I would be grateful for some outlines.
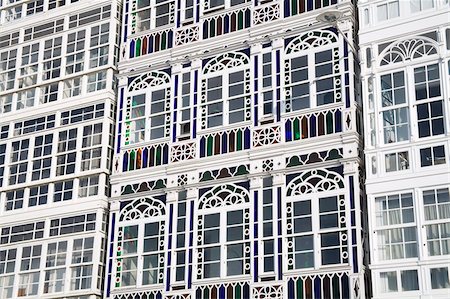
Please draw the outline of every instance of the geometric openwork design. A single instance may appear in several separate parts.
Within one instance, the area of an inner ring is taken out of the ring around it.
[[[217,57],[208,61],[203,70],[203,73],[206,74],[227,69],[236,68],[234,67],[244,66],[250,63],[249,58],[245,54],[237,52],[231,52],[220,55]]]
[[[145,89],[149,87],[157,86],[170,83],[170,76],[167,74],[163,72],[156,71],[154,72],[146,73],[137,77],[129,84],[128,89],[130,91],[137,91]]]
[[[395,43],[383,51],[380,57],[382,57],[380,63],[381,66],[397,63],[405,62],[407,60],[412,60],[420,58],[429,55],[437,54],[437,48],[434,41],[425,37],[416,37],[418,38],[400,41]]]
[[[312,193],[335,190],[339,189],[344,188],[344,184],[342,176],[339,173],[325,169],[314,169],[303,173],[289,183],[287,187],[287,196],[293,196]]]
[[[211,208],[222,207],[230,205],[243,204],[249,202],[249,194],[247,190],[237,185],[233,184],[227,184],[215,187],[204,194],[200,199],[199,205],[199,209],[206,209]]]
[[[326,30],[314,30],[316,31],[311,31],[301,35],[291,41],[286,48],[286,54],[298,52],[306,50],[313,48],[319,47],[337,42],[337,36],[333,32]]]
[[[121,210],[120,215],[120,221],[135,220],[156,217],[165,215],[165,209],[164,205],[161,201],[151,197],[146,197],[148,198],[143,198],[137,199],[127,205]]]

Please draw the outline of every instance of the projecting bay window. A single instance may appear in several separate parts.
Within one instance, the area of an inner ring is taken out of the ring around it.
[[[66,53],[66,74],[72,74],[78,72],[83,71],[84,67],[84,58],[85,40],[86,30],[80,30],[80,31],[68,34]]]
[[[299,269],[319,268],[328,265],[335,265],[344,263],[348,260],[347,249],[347,239],[345,219],[345,201],[343,195],[335,195],[329,196],[317,194],[317,197],[312,195],[308,198],[302,198],[289,200],[286,205],[287,220],[286,221],[287,234],[288,260],[288,270]]]
[[[250,108],[251,104],[250,93],[250,76],[249,61],[247,56],[241,53],[236,52],[221,55],[210,61],[203,71],[201,102],[201,128],[204,129],[234,124],[251,120],[251,115]]]
[[[77,145],[76,146],[77,140],[77,129],[69,129],[71,130],[61,131],[59,134],[57,162],[56,175],[57,176],[75,173],[75,165],[77,153],[76,151]]]
[[[153,29],[164,26],[170,24],[174,23],[175,13],[175,0],[132,0],[131,18],[136,21],[131,24],[131,33],[137,33]]]
[[[52,162],[52,158],[51,156],[52,152],[53,134],[46,134],[48,135],[38,136],[35,138],[33,154],[32,169],[32,175],[31,179],[32,181],[44,179],[50,177],[51,166]]]
[[[15,49],[6,51],[0,53],[0,92],[2,92],[14,88],[14,84],[16,75],[16,71],[17,51],[18,50]],[[3,109],[3,112],[8,112]]]
[[[18,80],[19,82],[19,88],[25,88],[33,85],[37,83],[38,62],[39,50],[39,43],[34,43],[36,44],[32,44],[22,47],[22,55],[20,71],[20,76]]]
[[[42,81],[53,79],[59,77],[61,72],[61,65],[62,37],[57,37],[57,38],[46,40],[44,44],[43,70],[43,74]]]
[[[311,52],[293,52],[289,49],[286,55],[285,66],[285,90],[286,96],[284,108],[284,112],[291,112],[329,104],[341,101],[341,78],[339,60],[339,49],[337,47],[326,50]]]
[[[12,143],[11,161],[10,168],[9,181],[9,185],[13,185],[22,183],[26,182],[27,177],[28,161],[27,163],[28,158],[29,146],[29,139],[22,139],[24,140],[17,141]]]
[[[418,253],[418,248],[416,226],[416,222],[414,214],[414,205],[412,193],[405,193],[401,194],[395,194],[384,196],[375,197],[376,223],[375,231],[376,235],[376,246],[378,253],[378,260],[382,261],[413,258],[417,257]]]
[[[92,282],[92,270],[93,266],[92,264],[93,258],[94,238],[92,237],[86,238],[76,239],[73,241],[71,269],[70,290],[75,290],[90,289]]]
[[[109,35],[109,23],[91,27],[90,47],[89,54],[89,68],[93,68],[105,65],[108,63],[109,47],[108,43]]]

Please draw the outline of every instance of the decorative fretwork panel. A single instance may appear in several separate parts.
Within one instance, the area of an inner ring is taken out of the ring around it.
[[[280,126],[270,126],[262,128],[258,129],[253,130],[253,147],[258,147],[267,145],[276,144],[280,143],[282,139],[281,128]]]
[[[122,294],[113,295],[112,298],[115,299],[162,299],[162,292],[157,290],[153,290],[151,291],[137,292],[133,292]]]
[[[337,149],[332,149],[325,151],[318,152],[314,152],[307,154],[301,155],[297,155],[286,158],[286,167],[290,167],[301,166],[311,164],[324,162],[343,158],[343,148]]]
[[[338,133],[342,132],[342,108],[334,108],[336,109],[325,110],[313,113],[304,114],[299,116],[287,118],[285,121],[285,141],[287,142],[306,139],[316,137]]]
[[[292,40],[286,48],[286,54],[290,54],[292,53],[304,51],[314,48],[321,47],[332,44],[337,42],[337,36],[333,32],[326,30],[314,30],[316,31],[311,31],[303,34],[299,36]]]
[[[186,143],[183,143],[175,144],[171,147],[171,151],[170,160],[171,163],[176,162],[184,161],[194,159],[196,158],[196,154],[197,152],[196,147],[196,143],[194,142],[190,142]]]
[[[253,294],[252,298],[255,299],[282,299],[283,297],[283,285],[276,285],[268,284],[264,286],[257,286],[253,287]]]
[[[287,282],[287,298],[294,299],[305,299],[310,298],[327,299],[331,298],[336,299],[345,299],[350,298],[350,292],[349,277],[348,273],[339,272],[337,273],[332,273],[312,275],[289,278]]]
[[[268,3],[267,5],[259,6],[254,9],[253,14],[253,24],[255,25],[262,24],[276,20],[280,18],[281,17],[281,13],[280,4],[278,3]]]
[[[418,38],[399,41],[391,45],[380,54],[380,65],[383,66],[398,63],[402,63],[408,60],[413,60],[421,58],[426,56],[433,55],[437,54],[437,46],[433,40],[423,37],[416,37]]]
[[[226,13],[205,18],[202,20],[203,26],[203,39],[206,39],[248,28],[251,26],[251,7],[245,7],[237,10],[230,11]]]
[[[297,176],[289,175],[293,177],[288,184],[286,188],[287,190],[287,196],[303,195],[304,194],[335,190],[344,189],[344,181],[342,175],[335,170],[319,168],[310,171],[306,171]]]
[[[165,215],[165,206],[163,202],[159,199],[149,197],[145,198],[141,198],[133,201],[127,205],[121,210],[120,215],[120,221],[125,221],[156,217],[160,217]]]
[[[222,298],[243,299],[251,298],[250,295],[250,287],[248,282],[242,281],[240,282],[236,282],[228,283],[217,285],[206,285],[197,287],[195,294],[195,299],[218,299]]]
[[[250,128],[238,128],[240,129],[235,129],[224,131],[207,134],[200,137],[200,157],[207,157],[217,155],[245,150],[250,148]]]
[[[121,195],[133,194],[137,193],[151,191],[166,188],[167,183],[167,179],[160,179],[153,181],[149,181],[135,184],[131,184],[125,185],[121,187]]]
[[[123,164],[122,171],[124,172],[157,166],[167,164],[168,162],[169,148],[167,143],[163,143],[154,145],[127,150],[123,152]]]
[[[249,167],[251,167],[248,164],[244,165],[230,167],[227,167],[213,170],[209,170],[204,172],[199,173],[199,177],[201,182],[215,180],[224,178],[233,177],[249,174]]]

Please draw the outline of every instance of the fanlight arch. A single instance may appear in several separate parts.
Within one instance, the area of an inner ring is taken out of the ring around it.
[[[224,207],[230,205],[241,204],[249,202],[249,192],[244,188],[234,184],[225,184],[213,188],[201,196],[199,203],[199,209],[206,209],[211,208]]]
[[[342,177],[339,173],[325,169],[316,169],[304,172],[289,183],[287,187],[287,196],[293,196],[314,193],[319,192],[336,190],[344,188],[344,182]]]
[[[293,53],[307,50],[313,48],[319,47],[330,44],[335,43],[338,41],[337,35],[330,31],[326,30],[314,30],[316,31],[311,31],[303,34],[299,36],[294,39],[287,45],[286,50],[285,49],[287,55]]]
[[[155,86],[166,84],[170,84],[170,77],[167,73],[159,71],[153,71],[155,72],[151,72],[143,74],[134,79],[129,85],[128,87],[128,91],[133,91],[140,90]]]
[[[379,56],[379,62],[380,66],[383,66],[396,63],[401,63],[407,60],[412,60],[416,59],[430,55],[438,54],[438,47],[435,41],[429,38],[425,37],[416,37],[412,39],[407,39],[395,42],[382,51],[382,52]]]
[[[212,73],[218,71],[224,70],[225,69],[229,69],[245,65],[249,65],[250,62],[248,56],[243,53],[237,52],[230,52],[218,56],[212,59],[204,66],[203,71],[204,74]]]
[[[120,215],[120,221],[125,221],[134,220],[157,217],[165,215],[165,206],[163,202],[154,198],[150,197],[140,198],[133,201],[127,205],[121,210]]]

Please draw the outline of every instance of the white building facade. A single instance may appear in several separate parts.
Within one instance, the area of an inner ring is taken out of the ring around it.
[[[450,24],[449,1],[445,0],[411,1],[359,1],[360,30],[359,35],[361,53],[365,135],[366,187],[369,214],[370,262],[374,298],[450,298],[450,200],[449,196],[450,178],[449,156],[450,100]]]
[[[115,1],[78,1],[50,0],[22,1],[6,0],[0,2],[0,213],[0,298],[102,298],[104,283],[108,216],[109,176],[111,167],[116,108],[115,79],[118,51],[121,6]]]
[[[125,1],[120,56],[116,138],[111,179],[111,211],[105,297],[120,299],[143,298],[209,298],[366,298],[365,263],[364,202],[361,130],[362,118],[358,87],[359,72],[351,43],[356,32],[355,7],[350,1],[257,1],[235,0],[209,1],[141,1]],[[315,19],[319,14],[330,9],[339,10],[343,16],[338,23],[338,30]]]

